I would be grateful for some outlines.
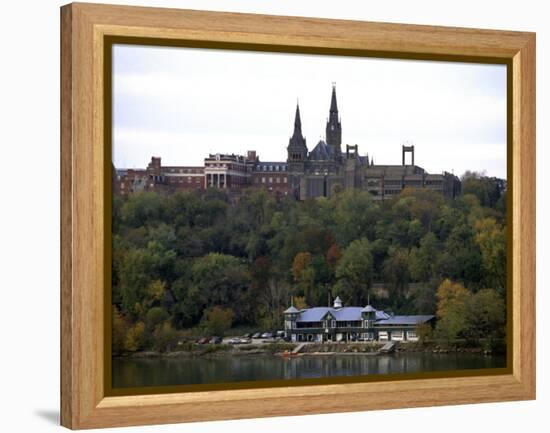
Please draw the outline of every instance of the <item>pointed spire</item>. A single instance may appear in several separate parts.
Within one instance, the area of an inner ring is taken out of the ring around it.
[[[301,120],[300,115],[299,104],[297,103],[295,116],[294,127],[294,131],[295,133],[298,132],[301,134]]]
[[[295,314],[300,312],[300,310],[296,309],[294,306],[293,302],[293,298],[291,295],[291,306],[283,312],[286,314]]]
[[[342,129],[339,117],[336,96],[336,83],[332,82],[332,91],[329,115],[326,126],[326,142],[329,148],[329,152],[331,159],[335,159],[339,160],[341,156]]]
[[[294,126],[294,130],[289,142],[287,149],[289,150],[288,156],[288,160],[304,160],[307,156],[307,148],[306,141],[302,134],[301,123],[300,111],[298,101],[297,102],[295,116]]]
[[[336,94],[336,84],[334,81],[332,84],[332,92],[330,109],[331,115],[332,113],[336,113],[338,112]]]

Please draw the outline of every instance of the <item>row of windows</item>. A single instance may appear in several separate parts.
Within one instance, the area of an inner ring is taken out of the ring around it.
[[[168,178],[170,183],[192,183],[193,181],[198,184],[201,183],[201,179],[203,179],[203,177],[194,177],[188,176],[190,177],[186,177],[186,181],[185,182],[183,177],[170,177]]]
[[[391,338],[391,340],[396,341],[403,341],[405,338],[405,334],[407,340],[417,340],[418,338],[416,331],[406,331],[406,333],[403,331],[391,331],[391,335],[386,331],[380,331],[378,335],[379,340],[386,341]]]
[[[267,183],[271,184],[275,183],[279,184],[284,183],[286,184],[288,182],[288,178],[286,177],[280,178],[282,177],[275,177],[277,178],[269,177],[270,178],[264,177],[256,177],[255,183],[260,183],[264,184]]]
[[[288,167],[285,165],[258,165],[260,166],[256,166],[256,170],[259,171],[272,171],[276,172],[287,171]]]
[[[372,327],[372,321],[365,320],[351,321],[343,321],[327,320],[329,321],[315,322],[296,322],[288,321],[289,325],[291,325],[293,329],[297,328],[301,329],[310,328],[349,328]]]
[[[414,341],[418,340],[418,337],[416,331],[393,331],[390,333],[387,331],[378,331],[378,339],[381,341],[387,341],[390,339],[393,341],[398,341],[409,340]],[[320,341],[323,339],[322,334],[301,334],[297,333],[296,338],[300,341],[312,341],[316,340]],[[373,332],[357,333],[353,332],[349,334],[339,334],[344,336],[343,339],[347,339],[346,335],[350,337],[354,337],[361,336],[366,340],[372,340],[375,338],[375,334]],[[337,337],[339,341],[339,337]]]
[[[170,173],[182,173],[197,174],[201,174],[203,173],[203,169],[201,168],[183,168],[175,169],[177,168],[173,168],[169,169]]]
[[[242,164],[232,163],[229,164],[225,163],[208,163],[205,165],[209,168],[228,168],[233,170],[246,171],[246,167]]]
[[[386,185],[402,185],[402,181],[400,180],[385,180],[384,183]]]

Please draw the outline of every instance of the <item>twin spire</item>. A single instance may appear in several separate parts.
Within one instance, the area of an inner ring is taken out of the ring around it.
[[[334,81],[332,84],[332,91],[330,108],[329,112],[331,121],[333,117],[338,124],[338,112],[336,92],[336,84]],[[300,137],[302,132],[301,129],[301,119],[299,105],[299,101],[297,101],[295,116],[294,127],[294,132],[293,136],[296,136],[298,133]]]
[[[326,126],[326,143],[327,155],[332,159],[337,159],[341,158],[341,134],[342,132],[341,123],[339,119],[335,83],[332,83],[332,91],[330,108]],[[289,141],[288,149],[289,155],[289,160],[296,161],[304,161],[307,157],[308,152],[305,139],[302,134],[302,129],[299,102],[297,102],[296,108],[293,134]]]

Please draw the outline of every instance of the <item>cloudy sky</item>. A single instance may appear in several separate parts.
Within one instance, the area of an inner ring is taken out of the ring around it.
[[[247,52],[116,45],[113,54],[113,160],[117,168],[145,167],[152,156],[161,156],[163,165],[201,165],[207,153],[230,153],[245,154],[247,150],[256,150],[262,161],[286,161],[286,146],[292,132],[296,102],[300,105],[303,132],[310,151],[324,134],[329,108],[332,82],[336,83],[339,110],[342,121],[342,144],[358,144],[360,154],[370,154],[378,164],[401,164],[401,144],[415,144],[415,163],[433,173],[448,171],[460,175],[466,170],[484,171],[491,176],[506,178],[506,66],[455,63]]]

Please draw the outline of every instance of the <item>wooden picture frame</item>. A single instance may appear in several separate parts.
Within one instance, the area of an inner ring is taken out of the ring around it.
[[[61,425],[74,429],[339,412],[409,407],[535,399],[535,37],[533,33],[318,19],[75,3],[61,7],[61,397]],[[110,256],[105,234],[110,225],[110,204],[105,200],[110,190],[110,155],[105,154],[104,142],[110,133],[105,127],[104,78],[106,40],[113,37],[146,38],[158,45],[202,46],[267,51],[338,54],[413,59],[427,59],[503,63],[509,66],[509,172],[511,176],[511,245],[508,263],[509,276],[508,317],[510,367],[506,374],[496,374],[397,380],[383,380],[291,387],[242,389],[122,396],[107,395],[105,378],[106,330],[104,283]]]

